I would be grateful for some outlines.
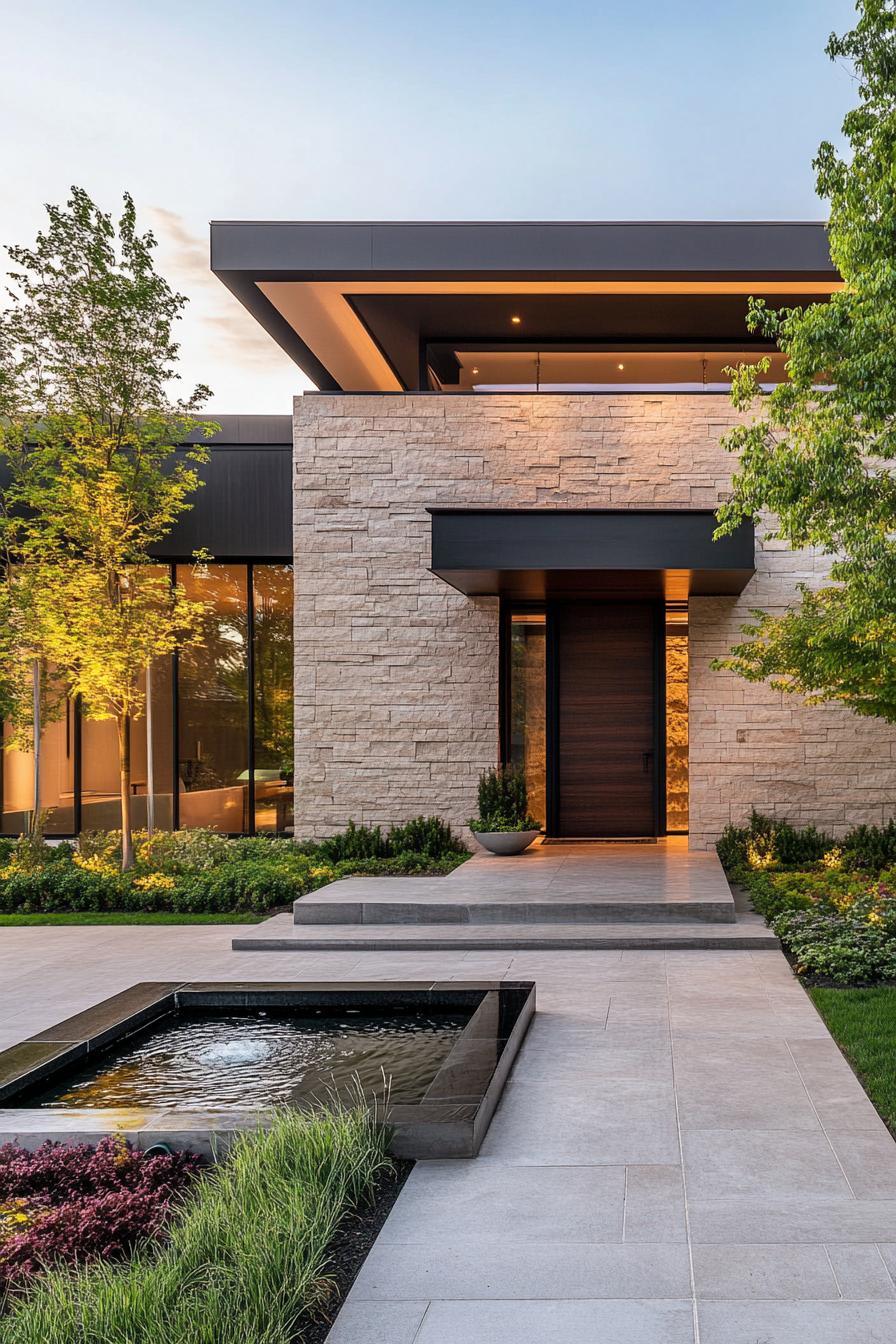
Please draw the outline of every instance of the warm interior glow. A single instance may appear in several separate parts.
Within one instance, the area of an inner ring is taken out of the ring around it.
[[[444,392],[499,388],[578,390],[633,387],[674,388],[682,390],[728,390],[731,378],[723,370],[741,363],[755,363],[759,357],[768,357],[770,368],[762,378],[762,383],[772,385],[786,380],[785,357],[778,351],[715,350],[635,351],[505,350],[455,351],[460,367],[459,383],[444,386]]]
[[[688,831],[688,654],[687,609],[666,609],[666,655],[665,678],[666,710],[666,817],[667,831]]]
[[[734,295],[827,294],[842,288],[842,283],[825,280],[767,280],[756,277],[744,280],[725,281],[657,280],[457,280],[412,280],[256,281],[258,287],[345,389],[361,391],[401,391],[399,381],[349,301],[350,295],[453,294],[520,296],[578,294]]]

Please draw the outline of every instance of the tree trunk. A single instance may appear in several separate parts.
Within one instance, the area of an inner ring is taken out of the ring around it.
[[[121,823],[122,842],[121,846],[122,862],[122,871],[126,871],[134,866],[134,858],[131,815],[131,773],[130,750],[130,715],[124,714],[117,717],[120,774]]]
[[[152,662],[149,661],[146,668],[146,754],[147,788],[146,811],[146,824],[147,834],[151,837],[154,833],[155,823],[154,753],[153,738],[152,673]]]
[[[40,831],[41,793],[41,739],[42,735],[41,712],[41,676],[39,659],[35,658],[31,664],[33,704],[33,795],[29,834],[32,839],[37,838]]]

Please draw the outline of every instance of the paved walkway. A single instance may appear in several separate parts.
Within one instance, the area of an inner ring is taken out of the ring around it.
[[[896,1334],[896,1148],[779,952],[641,951],[542,953],[257,953],[229,951],[233,927],[0,929],[0,1046],[6,1046],[141,979],[210,977],[237,980],[512,976],[536,979],[539,1010],[478,1160],[417,1164],[357,1281],[329,1344],[801,1344],[892,1344]]]

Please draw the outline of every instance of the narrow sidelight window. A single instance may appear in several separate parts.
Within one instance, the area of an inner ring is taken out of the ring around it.
[[[509,635],[509,704],[506,754],[508,762],[521,767],[526,777],[529,810],[542,827],[546,819],[546,618],[543,612],[511,613]]]

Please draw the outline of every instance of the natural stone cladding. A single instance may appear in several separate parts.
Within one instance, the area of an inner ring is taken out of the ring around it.
[[[737,418],[726,396],[709,394],[633,394],[363,395],[319,393],[296,398],[294,411],[295,535],[296,834],[321,837],[350,821],[387,825],[432,812],[461,827],[474,811],[477,777],[498,754],[498,599],[469,599],[430,574],[430,507],[714,508],[726,494],[733,460],[719,447],[720,436]],[[896,732],[835,707],[807,708],[799,699],[709,668],[711,658],[725,653],[752,608],[784,606],[800,581],[817,582],[825,567],[819,558],[772,543],[757,546],[757,574],[740,598],[695,598],[690,602],[690,822],[692,847],[708,848],[728,821],[744,819],[751,806],[840,831],[857,822],[881,822],[896,809]]]

